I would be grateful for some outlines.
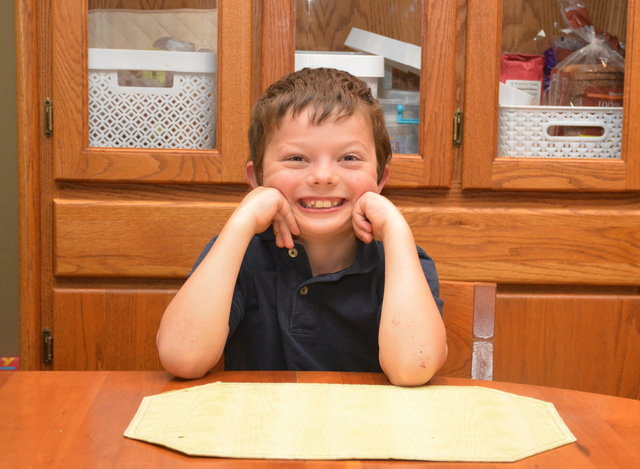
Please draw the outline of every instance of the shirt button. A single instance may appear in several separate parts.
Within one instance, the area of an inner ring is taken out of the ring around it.
[[[309,289],[308,288],[307,286],[303,286],[299,291],[299,294],[303,296],[308,294]]]
[[[298,253],[298,250],[296,248],[292,248],[288,250],[288,253],[291,258],[293,258],[297,257]]]

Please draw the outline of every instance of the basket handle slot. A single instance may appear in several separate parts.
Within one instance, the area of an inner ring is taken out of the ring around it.
[[[550,121],[545,124],[543,135],[547,140],[556,141],[583,141],[588,142],[603,141],[609,137],[610,129],[606,123],[595,121]]]

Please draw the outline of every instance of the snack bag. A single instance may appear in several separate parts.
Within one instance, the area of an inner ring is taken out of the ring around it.
[[[504,52],[501,57],[501,61],[500,82],[512,87],[533,95],[535,104],[539,105],[541,101],[544,73],[543,75],[544,60],[544,56],[540,55],[509,53]]]

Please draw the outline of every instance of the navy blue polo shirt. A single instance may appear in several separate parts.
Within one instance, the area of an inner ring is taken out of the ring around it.
[[[358,241],[358,250],[354,264],[338,272],[313,276],[303,245],[297,244],[292,250],[277,247],[272,228],[252,238],[242,263],[233,297],[229,321],[230,330],[224,353],[226,370],[307,370],[380,372],[378,342],[378,333],[384,287],[384,252],[382,242],[366,244]],[[439,298],[439,284],[434,262],[422,249],[417,248],[423,269],[433,295],[441,312],[442,302]],[[205,247],[194,266],[200,263],[213,244],[215,237]]]

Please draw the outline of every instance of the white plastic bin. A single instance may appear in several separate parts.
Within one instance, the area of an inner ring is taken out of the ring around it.
[[[621,158],[622,114],[622,107],[575,107],[553,106],[500,106],[498,156],[537,158],[600,158],[617,159]],[[596,127],[601,135],[580,135],[580,129],[584,129],[587,134]],[[562,134],[562,129],[570,129],[572,135],[555,135],[558,128]]]
[[[217,55],[211,52],[185,52],[90,48],[88,57],[89,79],[89,146],[95,147],[203,149],[215,148],[216,86]],[[118,84],[118,72],[141,71],[164,72],[172,77],[172,86],[122,86]]]
[[[345,71],[359,78],[368,84],[371,89],[373,96],[377,98],[379,79],[384,76],[384,57],[358,52],[324,51],[295,51],[295,71],[300,70],[305,67],[314,68],[326,67]]]

